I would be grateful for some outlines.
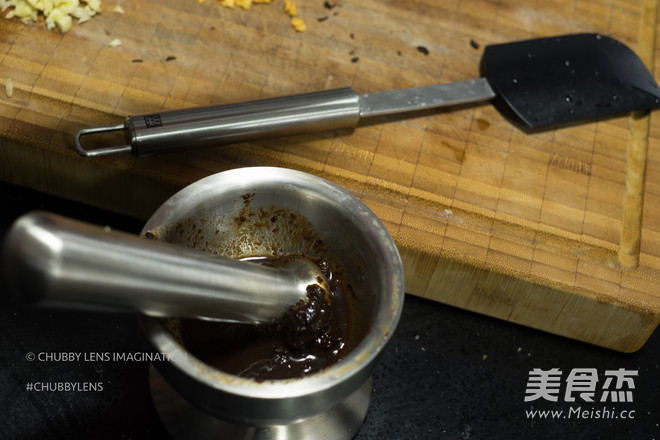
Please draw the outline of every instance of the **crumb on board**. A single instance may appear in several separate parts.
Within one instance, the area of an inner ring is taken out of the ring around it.
[[[294,0],[284,0],[284,10],[288,15],[293,17],[298,15],[297,14],[297,8],[296,4]]]
[[[117,48],[121,46],[122,44],[121,40],[116,38],[117,39],[113,39],[109,44],[110,47]]]
[[[12,98],[13,96],[13,83],[11,79],[7,78],[5,81],[5,91],[6,95],[8,98]]]
[[[285,6],[284,4],[284,9],[285,13],[291,17],[291,27],[298,32],[303,32],[306,30],[306,26],[304,22],[298,15],[297,7],[295,1],[296,0],[284,0]]]
[[[304,22],[301,18],[295,16],[291,18],[291,25],[293,29],[299,32],[303,32],[306,30],[306,26]]]
[[[429,55],[429,51],[425,46],[421,46],[421,45],[417,47],[417,49],[418,51],[426,56],[428,56]]]
[[[233,9],[233,8],[238,7],[246,10],[250,9],[252,4],[262,4],[271,3],[273,0],[217,0],[217,3],[221,6]],[[205,0],[198,0],[200,4]]]
[[[50,30],[56,27],[62,34],[67,32],[72,28],[73,18],[77,19],[79,24],[90,20],[92,17],[101,12],[101,0],[50,0],[46,1],[26,0],[0,0],[0,11],[5,12],[6,10],[5,19],[20,18],[24,24],[29,24],[37,21],[39,15],[43,15],[47,29]]]
[[[295,0],[284,0],[284,11],[290,18],[291,27],[298,32],[304,32],[307,28],[303,19],[299,17]],[[253,4],[267,4],[272,3],[272,0],[217,0],[217,4],[226,8],[233,9],[237,7],[245,10],[249,10]],[[204,0],[198,0],[198,3],[204,3]]]

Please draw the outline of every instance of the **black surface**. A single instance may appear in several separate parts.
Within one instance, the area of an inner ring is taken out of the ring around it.
[[[642,350],[633,354],[623,354],[573,341],[418,298],[408,295],[400,324],[374,375],[372,402],[365,422],[357,436],[359,440],[378,439],[660,439],[660,337],[656,332]],[[152,407],[147,384],[147,364],[142,362],[84,360],[82,356],[108,352],[133,353],[141,350],[138,324],[134,316],[84,313],[53,310],[27,310],[13,307],[3,302],[0,311],[0,439],[168,439]],[[600,397],[606,370],[638,370],[632,402],[606,403],[564,402],[564,381],[556,403],[543,400],[524,403],[528,374],[533,368],[562,370],[564,380],[574,368],[595,368],[599,376],[595,398]],[[35,209],[41,209],[135,233],[141,229],[142,222],[5,184],[0,184],[0,237],[19,215]],[[553,409],[568,412],[570,407],[630,415],[635,419],[591,418],[530,419],[525,415],[529,409]],[[57,391],[39,392],[26,390],[27,383],[40,382],[101,383],[102,391]],[[81,360],[72,362],[27,360],[28,353],[65,353],[81,353]]]
[[[535,128],[620,114],[636,110],[652,109],[660,106],[660,89],[651,74],[636,54],[617,40],[597,34],[574,34],[486,46],[482,60],[482,72],[497,95],[495,106],[507,116],[515,115],[529,127]]]

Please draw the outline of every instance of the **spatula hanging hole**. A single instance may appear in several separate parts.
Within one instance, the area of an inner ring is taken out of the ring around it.
[[[132,149],[130,145],[116,145],[125,142],[123,134],[125,130],[124,124],[117,124],[119,125],[87,128],[77,131],[74,137],[74,142],[78,153],[84,157],[91,157],[123,153],[127,152],[130,153]],[[84,136],[111,132],[122,132],[122,136],[104,136],[96,138],[96,143],[99,147],[91,150],[83,148],[80,139]]]

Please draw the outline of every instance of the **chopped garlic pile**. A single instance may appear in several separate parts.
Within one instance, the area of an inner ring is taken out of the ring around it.
[[[56,27],[63,33],[67,32],[72,27],[72,17],[77,19],[81,23],[89,20],[95,15],[101,11],[101,0],[0,0],[0,6],[2,13],[9,8],[13,8],[4,16],[9,19],[15,17],[21,18],[24,23],[35,22],[40,12],[45,18],[46,25],[49,30]]]

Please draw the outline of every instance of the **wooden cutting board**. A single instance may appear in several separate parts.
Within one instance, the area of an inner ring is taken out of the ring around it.
[[[26,26],[18,20],[0,19],[0,82],[11,79],[15,88],[12,99],[0,94],[0,179],[145,219],[176,190],[207,175],[231,168],[256,165],[289,167],[322,176],[352,191],[384,221],[398,245],[405,265],[407,292],[495,317],[621,351],[639,350],[660,321],[660,122],[657,114],[619,117],[528,135],[509,124],[489,103],[364,121],[355,129],[297,136],[139,159],[129,155],[85,159],[75,154],[72,135],[78,128],[121,123],[126,116],[168,109],[235,102],[350,86],[363,93],[477,78],[484,45],[574,32],[597,32],[619,39],[641,55],[650,68],[657,53],[657,0],[489,1],[298,0],[298,13],[308,27],[303,34],[292,30],[281,0],[246,10],[224,8],[211,0],[104,1],[102,14],[64,34],[46,29],[42,21]],[[122,143],[122,138],[96,138],[99,145]],[[113,39],[120,39],[121,47],[108,46]],[[125,13],[112,12],[118,3]]]

